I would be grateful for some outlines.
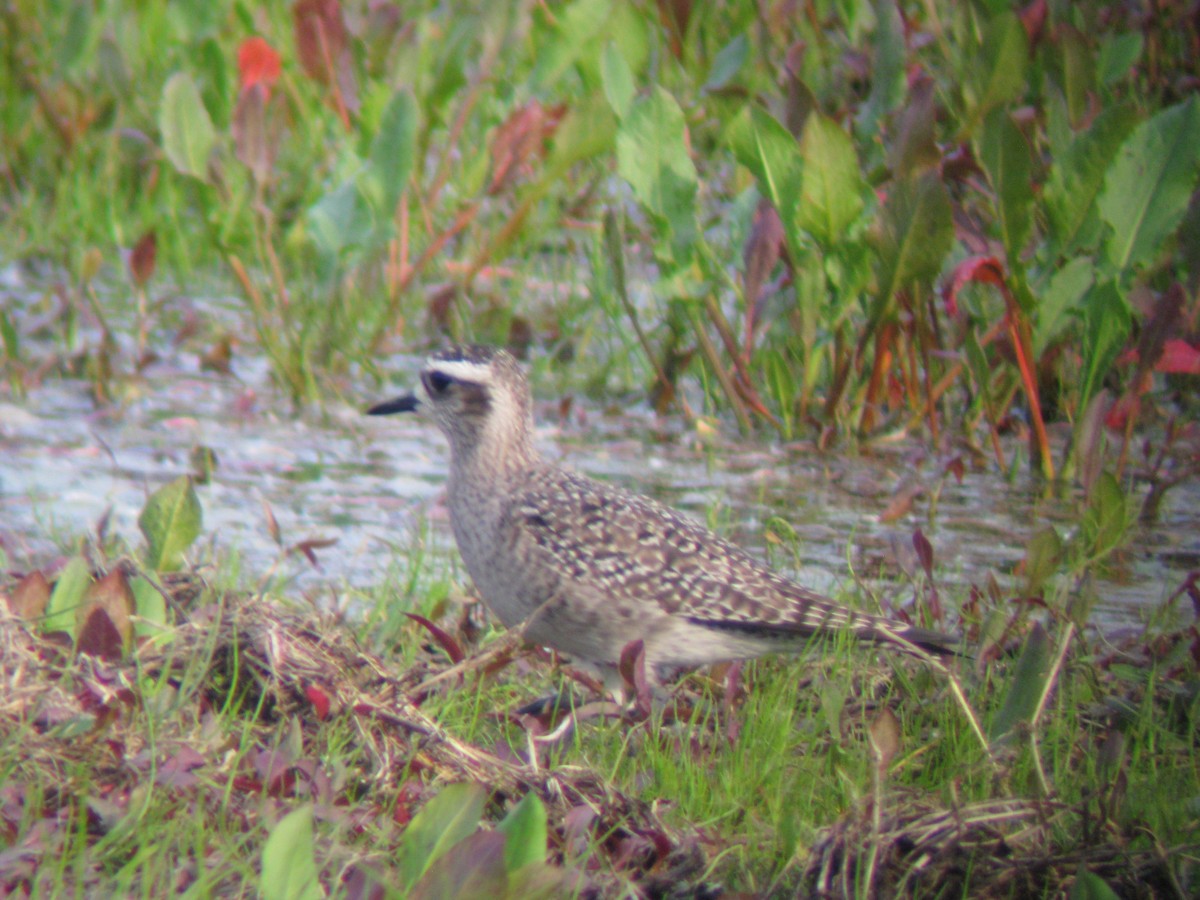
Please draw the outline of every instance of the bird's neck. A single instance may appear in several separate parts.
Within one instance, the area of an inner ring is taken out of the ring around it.
[[[487,482],[504,481],[538,463],[540,457],[533,445],[531,422],[514,422],[492,421],[472,440],[451,443],[452,465],[460,478],[468,481]]]

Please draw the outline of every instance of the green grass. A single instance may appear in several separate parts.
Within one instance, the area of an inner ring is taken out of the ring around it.
[[[1152,854],[1155,845],[1181,848],[1175,877],[1188,879],[1184,856],[1194,853],[1195,799],[1200,793],[1196,699],[1151,664],[1128,670],[1098,664],[1080,643],[1054,679],[1052,699],[1031,732],[1021,729],[989,759],[943,677],[911,659],[888,659],[845,641],[826,641],[795,657],[777,657],[746,664],[732,705],[721,682],[697,673],[680,686],[695,703],[684,721],[584,718],[571,739],[540,750],[542,771],[566,785],[599,784],[603,827],[582,844],[566,841],[565,822],[576,803],[550,804],[551,862],[586,872],[611,895],[625,879],[652,878],[647,861],[616,863],[630,829],[660,831],[668,847],[699,846],[701,859],[686,870],[687,880],[757,894],[785,894],[797,889],[810,858],[837,822],[853,822],[876,804],[901,818],[907,808],[955,810],[1002,798],[1038,803],[1042,769],[1058,808],[1051,831],[1062,852],[1120,841],[1125,855]],[[434,673],[447,663],[422,629],[399,612],[420,607],[453,633],[460,613],[454,601],[410,602],[454,593],[447,560],[417,556],[421,573],[393,571],[360,617],[339,622],[289,614],[216,625],[183,640],[164,633],[168,661],[120,663],[121,680],[138,699],[132,706],[110,699],[108,720],[83,711],[47,728],[39,704],[6,705],[0,771],[9,792],[3,832],[8,848],[32,846],[34,892],[159,896],[179,890],[243,894],[256,884],[265,839],[286,811],[308,800],[337,814],[317,814],[312,852],[325,887],[336,891],[354,859],[386,870],[406,816],[451,777],[419,751],[382,769],[347,708],[321,721],[299,693],[312,681],[282,647],[271,674],[257,630],[306,631],[378,653],[382,670],[404,680],[408,671]],[[462,745],[521,756],[530,744],[513,711],[563,685],[546,662],[527,657],[490,675],[446,683],[423,701],[423,713]],[[960,672],[972,706],[986,729],[1013,686],[1015,666],[999,661],[978,678],[964,662]],[[879,783],[870,731],[887,709],[900,723],[899,741]],[[49,667],[66,699],[98,685],[94,668],[69,660]],[[212,615],[212,601],[232,612],[245,600],[211,588],[178,607],[183,619]],[[470,652],[481,653],[497,638],[485,631]],[[20,626],[8,619],[5,639],[20,642]],[[1054,873],[1053,846],[1037,847]],[[1111,885],[1125,882],[1112,867],[1102,870]],[[274,753],[288,764],[273,770],[265,760]],[[1047,874],[1039,894],[1063,882]],[[20,813],[13,816],[12,791],[20,791]]]

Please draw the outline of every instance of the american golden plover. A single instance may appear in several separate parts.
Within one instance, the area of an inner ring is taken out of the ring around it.
[[[853,610],[784,578],[696,522],[648,498],[582,476],[548,462],[534,449],[532,403],[528,381],[516,360],[504,350],[467,345],[436,353],[421,370],[419,391],[370,408],[372,416],[429,408],[450,443],[448,508],[459,552],[483,602],[508,628],[523,626],[528,641],[557,649],[614,683],[621,650],[634,639],[643,640],[646,669],[656,679],[672,669],[802,649],[811,635],[845,631],[860,639],[916,652],[948,653],[954,638]]]

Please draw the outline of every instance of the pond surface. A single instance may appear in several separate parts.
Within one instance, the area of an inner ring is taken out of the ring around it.
[[[214,450],[218,460],[211,482],[198,488],[204,512],[204,541],[219,554],[236,553],[249,586],[281,558],[264,511],[269,505],[285,544],[336,537],[335,546],[317,550],[319,570],[295,554],[280,565],[295,587],[317,598],[375,586],[426,535],[449,563],[452,547],[444,505],[446,443],[431,422],[418,416],[367,418],[361,410],[414,384],[420,357],[395,356],[384,368],[395,374],[393,387],[379,391],[362,378],[359,398],[327,400],[323,410],[297,416],[271,384],[267,363],[247,345],[236,348],[231,375],[202,371],[203,342],[161,342],[160,360],[122,379],[118,402],[97,409],[86,381],[49,377],[18,400],[8,384],[0,387],[0,544],[14,569],[43,564],[74,544],[108,512],[110,530],[139,545],[137,518],[149,491],[193,469],[192,452],[200,445]],[[914,590],[897,572],[917,570],[911,534],[919,526],[933,543],[937,584],[951,609],[993,572],[1006,597],[1019,593],[1019,580],[1011,575],[1032,532],[1049,522],[1065,537],[1074,525],[1067,502],[1043,499],[1021,478],[1015,484],[997,474],[990,460],[959,482],[945,473],[946,460],[929,457],[912,441],[874,450],[870,457],[819,455],[801,444],[789,447],[723,435],[701,441],[677,419],[658,421],[646,408],[609,412],[576,397],[563,421],[559,400],[538,386],[539,444],[549,456],[585,473],[640,490],[698,517],[814,589],[836,594],[856,578],[900,603]],[[1174,591],[1200,559],[1200,489],[1193,481],[1169,491],[1158,526],[1139,530],[1117,580],[1099,582],[1096,621],[1109,629],[1142,620]],[[37,314],[44,304],[11,268],[0,274],[0,299],[14,317]],[[240,317],[237,301],[206,301],[207,317]],[[881,519],[894,499],[914,491],[912,507],[890,523]],[[776,517],[795,530],[797,545],[769,540]],[[28,353],[39,353],[38,334],[26,337]],[[48,337],[39,352],[53,352]]]

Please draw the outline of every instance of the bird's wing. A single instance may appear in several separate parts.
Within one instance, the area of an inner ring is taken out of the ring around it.
[[[770,638],[848,630],[861,639],[903,644],[908,642],[943,653],[953,638],[852,610],[774,573],[738,547],[718,537],[698,523],[649,499],[560,470],[549,470],[531,479],[514,510],[520,528],[564,577],[594,591],[599,580],[610,597],[716,629],[738,630]]]

